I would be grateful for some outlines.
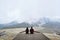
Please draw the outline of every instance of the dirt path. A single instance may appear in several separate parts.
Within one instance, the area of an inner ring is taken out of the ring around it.
[[[26,34],[22,33],[24,34],[20,33],[12,40],[51,40],[45,36],[45,35],[41,33],[30,34]]]

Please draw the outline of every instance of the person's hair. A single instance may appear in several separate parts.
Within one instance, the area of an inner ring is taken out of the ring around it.
[[[29,27],[25,28],[28,29],[28,28]]]
[[[29,30],[27,26],[26,29],[27,30]]]

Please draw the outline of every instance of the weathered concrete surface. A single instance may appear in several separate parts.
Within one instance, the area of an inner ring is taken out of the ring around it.
[[[51,40],[43,34],[41,33],[29,34],[24,34],[20,33],[12,40]]]

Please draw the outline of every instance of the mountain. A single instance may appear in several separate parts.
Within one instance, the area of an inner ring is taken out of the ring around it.
[[[47,23],[42,25],[42,27],[54,29],[60,29],[60,22],[49,22]]]
[[[19,28],[23,27],[21,28],[30,27],[32,26],[28,23],[24,22],[20,23],[16,23],[11,25],[5,25],[5,27],[3,27],[4,29],[9,28]],[[12,23],[13,23],[13,22],[12,21]]]
[[[36,23],[36,24],[46,28],[55,29],[60,29],[60,22],[58,21],[53,20],[49,18],[47,18],[43,17],[45,18],[40,18]]]
[[[35,22],[30,24],[31,23],[25,22],[19,23],[15,21],[10,22],[12,23],[4,24],[0,24],[0,28],[14,28],[19,27],[17,28],[22,27],[31,27],[32,26],[37,27],[41,26],[47,28],[60,28],[60,22],[54,21],[53,21],[49,18],[47,18],[43,17],[45,18],[40,18],[39,20]]]
[[[4,25],[2,24],[0,24],[0,28],[4,27]]]

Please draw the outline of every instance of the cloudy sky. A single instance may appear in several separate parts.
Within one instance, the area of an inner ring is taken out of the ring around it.
[[[59,19],[60,17],[60,0],[0,0],[0,24],[12,22],[10,21],[16,21],[21,22],[26,21],[31,22],[32,21],[36,21],[42,17],[48,17],[54,19]]]

